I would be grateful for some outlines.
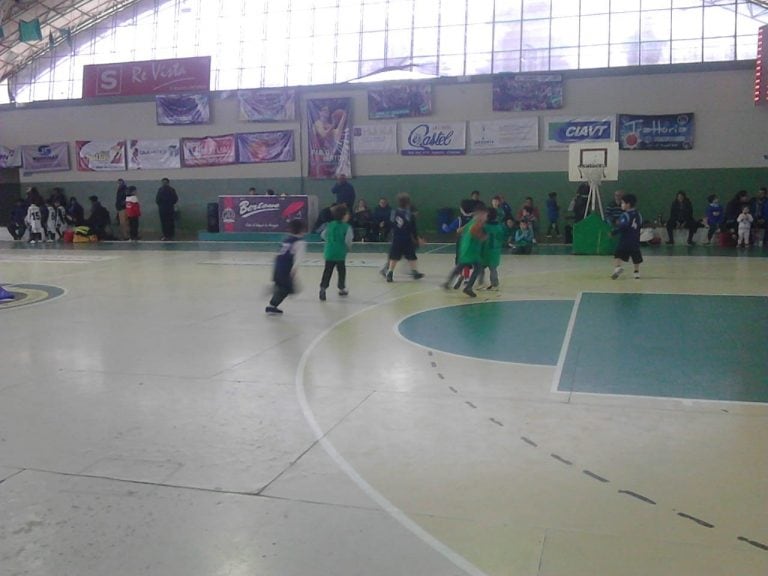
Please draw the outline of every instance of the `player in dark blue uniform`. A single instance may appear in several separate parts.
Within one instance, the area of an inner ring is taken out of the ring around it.
[[[640,248],[640,233],[643,221],[641,215],[636,209],[636,197],[632,194],[627,194],[622,197],[621,203],[622,213],[617,222],[612,234],[619,235],[619,241],[614,254],[615,260],[615,268],[611,278],[616,279],[623,273],[622,262],[627,262],[631,257],[634,267],[634,278],[639,280],[639,267],[643,260]]]
[[[283,239],[280,251],[275,259],[273,275],[274,286],[273,295],[265,311],[269,314],[280,314],[284,313],[278,307],[288,295],[292,294],[297,291],[296,281],[296,269],[306,251],[303,235],[305,230],[305,223],[301,220],[294,220],[289,223],[290,234]]]

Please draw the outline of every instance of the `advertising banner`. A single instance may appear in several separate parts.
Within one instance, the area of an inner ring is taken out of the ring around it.
[[[570,144],[582,142],[613,142],[615,138],[615,117],[605,117],[545,118],[545,132],[543,148],[547,150],[567,150]]]
[[[356,125],[352,131],[352,146],[354,154],[397,154],[397,143],[396,138],[397,128],[396,124],[370,124],[368,125]]]
[[[212,136],[199,138],[181,138],[182,154],[182,167],[202,167],[224,165],[232,164],[236,163],[236,143],[235,135]]]
[[[389,85],[385,87],[368,90],[368,111],[369,119],[385,119],[427,116],[432,115],[432,96],[431,83],[408,83],[404,84]]]
[[[178,139],[152,140],[139,140],[135,139],[128,142],[129,151],[128,158],[128,170],[162,169],[177,169],[181,167],[181,163],[180,144]]]
[[[285,162],[295,160],[294,145],[294,131],[288,130],[286,131],[277,131],[250,133],[240,133],[236,135],[238,152],[237,159],[238,163],[256,163]]]
[[[69,147],[68,142],[57,142],[38,145],[25,145],[21,147],[22,160],[24,168],[23,172],[26,175],[43,172],[66,171],[70,170]]]
[[[203,94],[199,95],[164,95],[156,96],[156,117],[158,125],[182,125],[205,124],[210,122],[210,99],[208,94]]]
[[[296,92],[291,90],[250,90],[248,91],[239,91],[238,96],[240,108],[240,120],[245,121],[289,121],[295,119],[295,108]]]
[[[470,134],[469,143],[469,151],[473,154],[486,154],[533,151],[539,150],[538,117],[525,118],[491,121],[477,121],[469,123]]]
[[[500,75],[494,76],[493,85],[493,111],[529,111],[559,109],[563,107],[563,81],[561,75]]]
[[[83,67],[83,98],[109,96],[159,94],[202,91],[206,92],[210,90],[210,56],[121,63],[87,65]]]
[[[694,128],[694,113],[681,113],[666,115],[636,115],[620,114],[618,122],[618,141],[620,150],[689,150],[693,148]]]
[[[341,174],[351,176],[351,98],[331,98],[329,99],[312,99],[307,101],[308,143],[309,177],[316,178],[334,178]]]
[[[125,141],[81,141],[76,141],[77,159],[77,171],[122,171],[126,170]]]
[[[462,123],[418,124],[400,124],[400,154],[406,156],[429,156],[462,155],[466,154],[466,123]]]
[[[289,223],[293,220],[300,219],[307,224],[308,216],[308,196],[219,196],[220,231],[225,232],[287,232]]]
[[[19,149],[8,148],[0,145],[0,168],[6,168],[21,167],[21,154]]]

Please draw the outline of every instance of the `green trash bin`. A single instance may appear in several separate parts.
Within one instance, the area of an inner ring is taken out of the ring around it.
[[[618,238],[611,235],[612,227],[601,218],[598,214],[593,212],[581,221],[575,224],[573,228],[573,244],[572,253],[580,255],[613,255],[617,244]]]

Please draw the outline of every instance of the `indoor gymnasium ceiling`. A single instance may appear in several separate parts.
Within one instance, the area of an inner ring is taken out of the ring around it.
[[[0,0],[0,22],[4,35],[0,40],[0,81],[22,68],[30,61],[50,50],[49,38],[52,33],[55,44],[60,44],[64,39],[60,31],[67,29],[73,35],[95,24],[112,14],[140,0]],[[20,42],[18,22],[22,20],[29,22],[39,18],[43,40],[31,43]],[[751,8],[755,17],[764,16],[768,11],[768,0],[753,0]],[[715,3],[720,0],[705,0],[705,3]]]

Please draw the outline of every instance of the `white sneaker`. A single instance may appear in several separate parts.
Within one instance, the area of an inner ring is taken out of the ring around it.
[[[634,272],[633,275],[634,279],[638,280],[639,278],[640,280],[640,273],[638,272]]]
[[[617,267],[614,271],[611,276],[611,279],[617,279],[623,272],[624,271],[622,267]]]

